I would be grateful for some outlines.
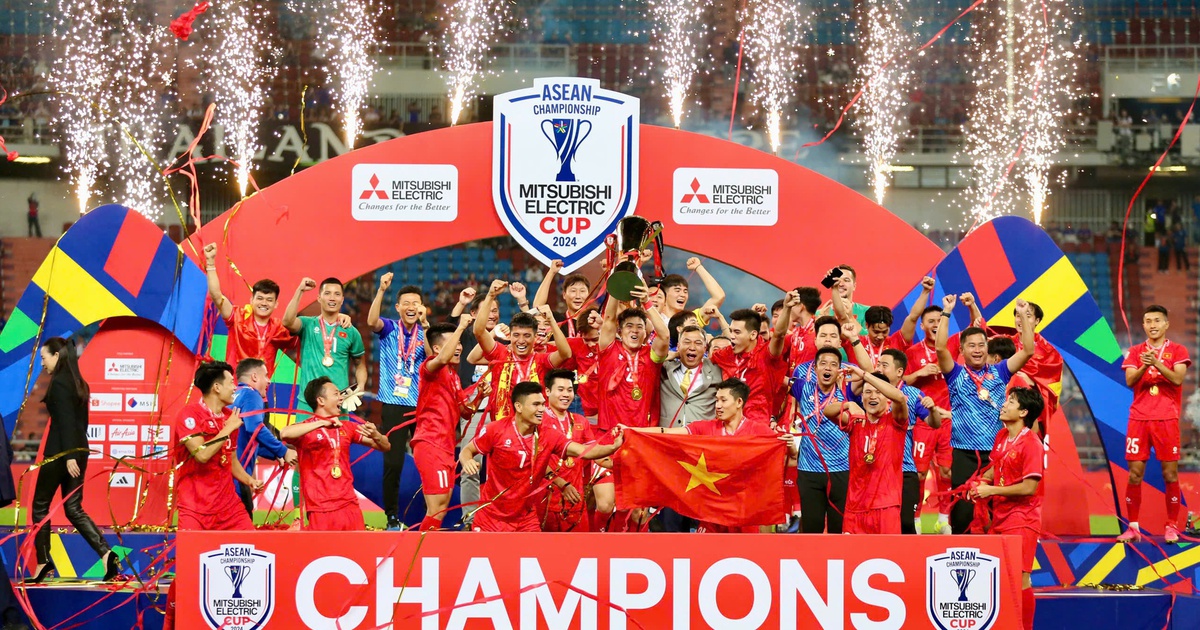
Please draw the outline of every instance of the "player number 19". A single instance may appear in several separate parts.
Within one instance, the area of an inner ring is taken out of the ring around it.
[[[1130,454],[1139,454],[1139,438],[1126,438],[1126,452]]]
[[[914,449],[916,452],[917,457],[922,458],[924,457],[925,449],[925,444],[922,442],[917,442]]]

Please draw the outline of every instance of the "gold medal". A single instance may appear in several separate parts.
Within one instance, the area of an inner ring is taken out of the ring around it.
[[[1152,385],[1149,390],[1150,395],[1155,396],[1159,395],[1159,387],[1156,385]]]
[[[331,367],[334,365],[334,361],[333,357],[329,355],[325,355],[322,361],[322,365],[325,367]]]
[[[341,472],[340,465],[335,464],[331,470],[331,477],[335,479],[340,479],[342,475],[341,476]]]
[[[875,457],[873,453],[866,453],[864,457],[864,461],[868,464],[873,464],[875,460]]]
[[[583,375],[579,376],[577,380],[577,383],[581,385],[587,383],[588,379],[587,373]]]
[[[640,401],[642,398],[642,391],[639,385],[635,385],[632,390],[631,395],[632,400],[636,401]]]
[[[977,393],[980,400],[987,403],[990,399],[990,395],[986,389],[982,388],[983,387],[979,388]]]

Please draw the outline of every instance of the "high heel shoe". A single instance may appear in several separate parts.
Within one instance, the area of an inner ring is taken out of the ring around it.
[[[119,576],[120,568],[120,559],[115,551],[110,550],[106,556],[106,569],[103,581],[107,582],[113,580]]]
[[[55,567],[53,561],[49,561],[40,567],[36,575],[26,579],[27,583],[39,584],[44,582],[50,572],[55,571]]]

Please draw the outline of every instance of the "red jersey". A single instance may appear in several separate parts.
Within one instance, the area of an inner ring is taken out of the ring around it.
[[[939,369],[936,374],[929,376],[922,376],[910,384],[921,390],[928,396],[932,398],[936,405],[944,409],[950,409],[949,392],[944,376]],[[910,345],[906,351],[907,363],[906,374],[913,374],[928,365],[938,366],[937,352],[933,345],[925,342]]]
[[[750,397],[745,403],[744,414],[747,420],[769,424],[773,412],[772,403],[787,371],[787,364],[784,358],[772,355],[767,341],[760,339],[755,347],[740,354],[735,354],[732,346],[722,348],[711,354],[710,359],[714,364],[721,368],[724,378],[737,378],[743,380],[750,388]]]
[[[221,514],[229,510],[244,509],[233,484],[232,465],[237,456],[236,447],[237,443],[236,434],[222,444],[221,448],[207,463],[202,463],[193,456],[183,442],[188,436],[199,435],[205,443],[215,438],[232,412],[227,409],[216,415],[200,400],[181,409],[176,420],[173,453],[174,464],[178,470],[176,481],[177,505],[180,510],[205,515]]]
[[[587,419],[576,413],[567,412],[564,418],[560,418],[555,415],[554,411],[547,407],[545,412],[542,426],[552,429],[562,434],[570,441],[582,444],[586,444],[596,441]],[[550,463],[551,468],[557,471],[557,475],[570,483],[582,494],[584,490],[583,479],[584,470],[590,462],[586,460],[570,457],[564,457]]]
[[[880,358],[885,350],[895,349],[906,353],[912,345],[911,341],[905,338],[901,331],[890,334],[881,344],[874,343],[868,334],[860,334],[859,338],[862,346],[874,365],[877,365]],[[857,364],[856,357],[853,346],[847,341],[843,339],[843,348],[847,356],[847,362]]]
[[[520,361],[512,355],[508,346],[496,342],[491,352],[484,352],[482,357],[489,362],[488,374],[491,378],[492,392],[489,398],[488,407],[495,420],[506,419],[514,413],[511,400],[511,389],[518,383],[527,381],[541,382],[541,376],[554,368],[550,361],[550,353],[536,352]]]
[[[660,411],[660,364],[652,359],[650,345],[645,345],[631,353],[620,340],[615,340],[609,346],[600,352],[598,372],[600,395],[598,426],[601,430],[606,431],[620,424],[636,427],[658,426]]]
[[[1134,397],[1129,416],[1129,420],[1177,420],[1181,417],[1182,395],[1182,387],[1172,383],[1154,367],[1149,367],[1143,375],[1133,386]],[[1166,339],[1160,348],[1151,348],[1147,342],[1131,347],[1122,364],[1123,369],[1138,368],[1142,365],[1140,355],[1148,350],[1155,353],[1164,365],[1172,369],[1178,365],[1190,365],[1191,361],[1187,350],[1184,346]]]
[[[1026,479],[1041,479],[1043,475],[1044,449],[1039,437],[1029,429],[1023,428],[1016,438],[1010,438],[1008,430],[1004,428],[997,433],[991,455],[994,487],[1005,487],[1018,485]],[[992,496],[993,530],[1006,531],[1021,527],[1041,530],[1041,497],[1039,493],[1034,495],[1014,497]]]
[[[690,435],[754,437],[754,436],[775,437],[780,434],[771,429],[764,423],[748,421],[745,417],[733,433],[729,433],[723,421],[717,420],[696,421],[688,424],[686,428]]]
[[[855,512],[900,506],[903,476],[902,469],[907,423],[899,423],[889,410],[877,422],[863,421],[854,421],[842,429],[849,434],[849,484],[846,497],[846,512]]]
[[[545,498],[544,492],[549,483],[546,470],[564,457],[568,438],[559,431],[542,426],[525,436],[519,434],[512,418],[487,424],[472,441],[478,451],[488,457],[487,479],[481,489],[481,499],[484,503],[488,518],[498,521],[515,520],[532,510],[535,502]]]
[[[590,345],[581,337],[568,337],[568,343],[572,351],[572,356],[560,367],[575,371],[577,386],[576,391],[585,415],[594,416],[598,413],[599,403],[599,392],[597,374],[599,350],[597,345]]]
[[[297,448],[301,494],[308,512],[330,512],[359,505],[354,488],[349,452],[350,446],[357,438],[357,427],[352,423],[343,421],[339,427],[325,427],[314,429],[297,439],[289,441]],[[305,422],[316,422],[321,421],[314,418]],[[335,479],[335,469],[340,475]]]
[[[789,368],[794,369],[797,365],[815,360],[816,346],[814,329],[815,319],[810,319],[807,326],[793,326],[788,332],[785,338],[785,351]]]
[[[237,363],[246,358],[257,358],[263,360],[266,364],[268,376],[274,373],[276,356],[279,351],[287,351],[296,347],[296,338],[283,326],[278,318],[271,317],[265,325],[259,325],[255,319],[250,304],[240,308],[234,308],[231,312],[230,317],[224,320],[228,328],[225,362],[236,367]]]
[[[418,402],[415,413],[416,422],[411,444],[415,445],[421,443],[453,455],[458,442],[458,425],[463,412],[461,406],[463,399],[461,380],[457,371],[449,365],[445,365],[434,371],[429,371],[430,358],[419,367],[419,377]]]

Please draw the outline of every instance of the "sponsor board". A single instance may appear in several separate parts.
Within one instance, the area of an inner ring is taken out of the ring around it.
[[[1020,627],[1020,542],[1017,537],[977,536],[916,537],[813,535],[782,546],[770,535],[722,535],[720,545],[698,545],[694,534],[628,535],[615,547],[606,534],[473,534],[470,545],[463,545],[461,535],[434,531],[422,537],[387,537],[369,532],[306,532],[300,545],[293,534],[274,532],[185,532],[176,535],[179,569],[177,629],[186,630],[215,629],[207,593],[220,575],[203,576],[208,558],[223,545],[242,545],[273,555],[278,584],[288,584],[286,595],[275,599],[271,622],[285,628],[309,627],[359,629],[385,627],[427,629],[472,627],[625,628],[883,628],[928,630],[926,586],[927,560],[967,546],[1001,562],[992,629],[1014,630]],[[255,618],[260,608],[249,607],[247,617]],[[229,594],[229,579],[219,585]]]
[[[94,413],[97,412],[121,412],[123,409],[124,396],[119,393],[91,393],[89,400],[89,411]]]
[[[138,427],[135,425],[122,424],[120,425],[109,425],[108,430],[108,441],[113,442],[134,442],[138,441]]]
[[[114,458],[133,458],[137,456],[136,444],[112,444],[110,447],[109,455]]]
[[[170,438],[170,427],[166,425],[143,425],[141,428],[141,441],[146,442],[156,442],[165,444]]]
[[[105,441],[107,433],[106,429],[106,425],[93,424],[89,424],[87,430],[87,438],[89,442]]]
[[[143,393],[136,393],[132,394],[126,394],[124,400],[124,411],[129,412],[152,412],[157,411],[157,397],[155,394]]]
[[[136,484],[135,474],[132,472],[117,472],[112,474],[109,483],[110,487],[117,488],[134,488]]]
[[[445,164],[357,164],[352,168],[351,187],[352,218],[359,221],[426,222],[453,222],[458,216],[458,171],[456,166]]]
[[[275,555],[257,549],[251,544],[225,544],[200,556],[200,594],[203,620],[212,630],[255,630],[265,627],[273,612],[275,599]]]
[[[718,168],[685,168],[675,169],[673,176],[673,217],[676,223],[688,225],[771,226],[777,224],[779,209],[779,188],[778,173],[772,169]]]
[[[141,358],[106,358],[104,362],[104,380],[130,381],[141,381],[145,380],[145,359]]]
[[[926,609],[929,619],[938,630],[989,630],[996,622],[1000,607],[1000,558],[985,553],[974,547],[949,548],[943,553],[930,556],[926,561]]]

